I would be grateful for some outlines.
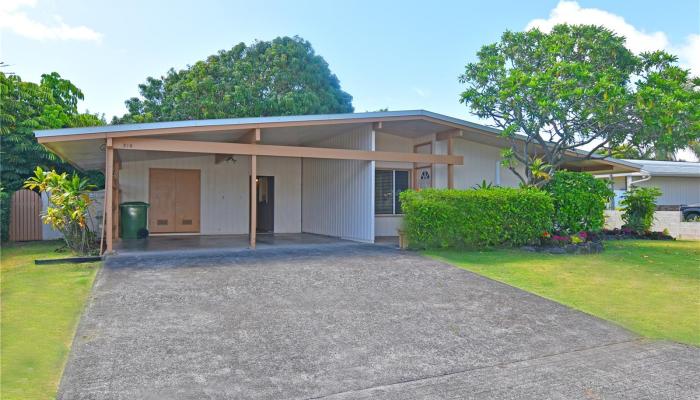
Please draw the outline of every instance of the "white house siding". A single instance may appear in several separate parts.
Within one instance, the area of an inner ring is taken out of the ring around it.
[[[488,183],[496,184],[503,186],[517,187],[520,181],[510,170],[501,166],[501,148],[477,143],[456,137],[453,141],[453,154],[464,156],[464,165],[458,165],[454,167],[454,183],[456,189],[467,189],[479,184],[484,180]],[[413,152],[413,146],[418,143],[433,142],[433,154],[448,154],[448,140],[436,141],[433,135],[412,140],[381,133],[377,133],[376,142],[377,151],[388,151]],[[403,216],[375,216],[375,230],[376,236],[396,236],[403,220]],[[433,165],[433,186],[437,188],[446,188],[448,184],[447,165]],[[412,163],[391,163],[377,162],[376,168],[399,168],[412,169]]]
[[[262,176],[274,176],[274,233],[301,233],[301,174],[302,162],[300,158],[266,157],[258,157],[257,171],[257,175]]]
[[[374,162],[368,161],[309,159],[302,159],[302,231],[360,241],[373,242],[374,238]],[[313,147],[340,148],[362,150],[374,150],[374,133],[369,125],[342,134],[313,143]]]
[[[124,162],[120,174],[121,201],[149,201],[148,179],[150,168],[199,169],[201,173],[201,234],[245,234],[249,232],[249,192],[250,156],[235,156],[236,163],[226,162],[215,164],[213,155]],[[300,208],[301,162],[299,158],[258,157],[258,175],[275,176],[275,233],[295,233],[301,231],[301,221]]]
[[[690,177],[674,177],[652,176],[650,180],[638,183],[634,186],[643,187],[657,187],[661,190],[662,195],[657,201],[657,205],[678,205],[700,203],[700,178]]]
[[[507,168],[501,167],[501,148],[478,143],[459,138],[453,139],[453,154],[464,156],[464,164],[454,166],[454,186],[458,189],[466,189],[482,183],[483,179],[488,183],[496,185],[510,187],[517,187],[520,182],[516,175]]]

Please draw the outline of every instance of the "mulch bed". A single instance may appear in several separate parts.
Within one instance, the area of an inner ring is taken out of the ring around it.
[[[568,244],[560,246],[525,246],[521,247],[521,250],[532,252],[538,252],[554,254],[593,254],[603,252],[603,246],[601,241],[589,241],[576,244]]]

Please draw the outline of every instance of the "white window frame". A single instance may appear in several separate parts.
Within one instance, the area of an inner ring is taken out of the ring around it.
[[[392,171],[392,213],[375,213],[375,216],[403,216],[403,213],[399,214],[396,213],[396,171],[407,172],[408,176],[408,189],[412,189],[412,172],[410,169],[394,168],[376,168],[375,172],[376,171]]]

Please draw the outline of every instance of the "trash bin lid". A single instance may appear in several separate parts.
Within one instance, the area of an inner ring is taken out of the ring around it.
[[[150,207],[150,204],[144,202],[134,201],[132,202],[124,202],[120,204],[120,207]]]

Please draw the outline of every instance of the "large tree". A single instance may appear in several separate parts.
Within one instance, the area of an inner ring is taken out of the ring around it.
[[[561,167],[566,151],[586,149],[586,157],[591,157],[600,150],[625,145],[641,152],[672,153],[687,146],[700,135],[700,80],[691,77],[689,71],[677,66],[675,57],[661,51],[636,55],[626,48],[624,38],[603,27],[558,25],[549,34],[536,29],[525,32],[505,32],[498,43],[484,46],[478,53],[478,61],[468,64],[459,81],[468,85],[460,98],[478,117],[491,119],[511,141],[512,147],[504,152],[504,161],[525,183],[532,184],[542,180],[542,166],[552,171]],[[517,140],[516,135],[523,135],[525,140]]]
[[[341,89],[338,78],[331,72],[325,60],[315,53],[310,43],[298,37],[280,37],[270,41],[257,41],[249,46],[241,42],[229,50],[220,52],[179,71],[172,69],[160,78],[149,77],[139,88],[142,98],[132,98],[126,101],[128,113],[122,117],[113,119],[113,123],[139,122],[197,119],[353,112],[352,97]]]
[[[42,75],[40,83],[25,82],[17,75],[0,73],[0,154],[2,161],[0,168],[0,183],[5,190],[13,191],[22,187],[24,181],[32,175],[37,166],[47,169],[54,169],[61,171],[72,172],[73,168],[53,153],[48,151],[38,143],[34,135],[34,130],[102,125],[106,122],[99,115],[79,112],[76,104],[85,97],[81,90],[68,80],[63,78],[56,72]]]
[[[7,195],[21,188],[25,180],[32,176],[35,168],[39,166],[46,170],[54,169],[60,172],[74,172],[73,167],[40,145],[35,138],[33,130],[100,125],[105,123],[103,118],[95,114],[78,112],[77,103],[83,99],[83,92],[68,80],[64,79],[57,73],[43,74],[39,84],[24,81],[17,75],[0,72],[0,189]],[[4,200],[1,211],[0,236],[6,239],[8,202]],[[102,177],[100,172],[88,172],[84,174],[91,178],[99,187],[102,183]]]

